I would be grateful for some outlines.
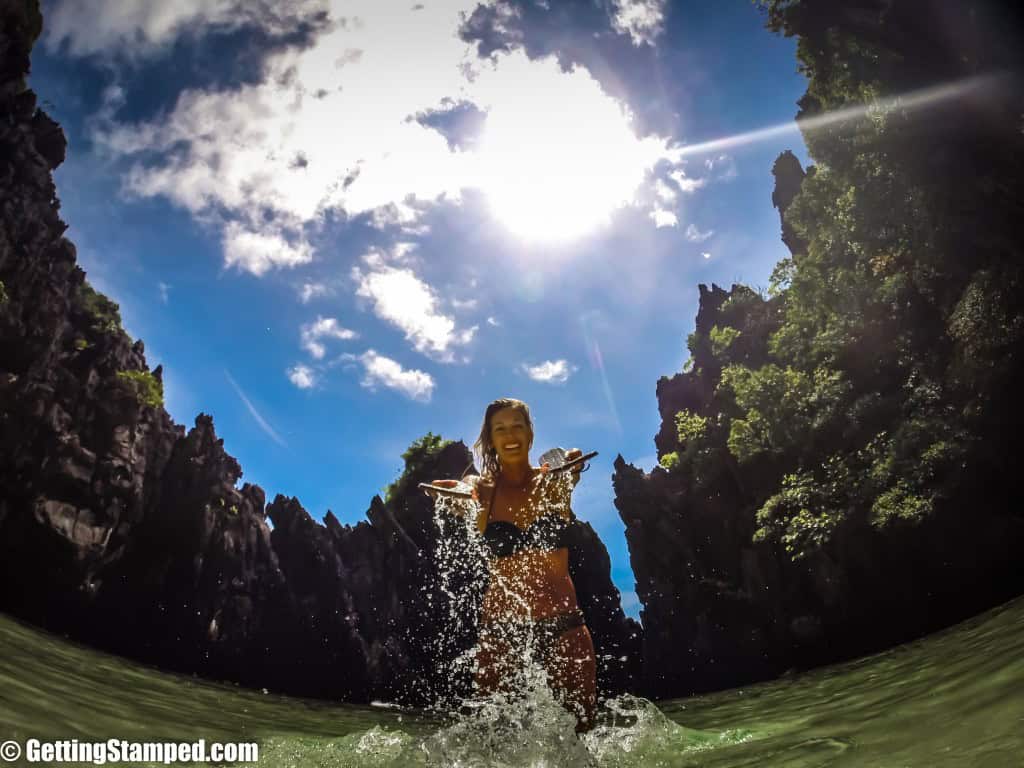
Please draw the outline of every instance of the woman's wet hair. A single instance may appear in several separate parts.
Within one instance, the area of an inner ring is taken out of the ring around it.
[[[500,469],[499,459],[491,439],[491,421],[495,413],[505,408],[514,408],[522,413],[529,431],[531,444],[533,439],[534,430],[529,408],[526,403],[518,399],[505,397],[496,399],[487,406],[479,436],[473,446],[474,457],[480,469],[481,478],[489,479],[495,477]]]

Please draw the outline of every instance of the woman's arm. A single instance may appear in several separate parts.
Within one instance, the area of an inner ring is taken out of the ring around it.
[[[438,496],[461,497],[470,497],[471,491],[465,490],[465,484],[461,481],[449,479],[443,479],[434,481],[427,483],[420,483],[419,487],[423,490],[425,494],[435,500]],[[464,488],[459,488],[460,484]]]

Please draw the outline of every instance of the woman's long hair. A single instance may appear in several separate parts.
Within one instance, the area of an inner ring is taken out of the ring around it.
[[[473,453],[480,469],[481,478],[487,481],[493,481],[500,470],[500,463],[490,435],[492,418],[495,413],[505,408],[515,408],[523,414],[529,431],[529,439],[531,446],[534,434],[532,419],[528,405],[523,401],[513,398],[499,398],[490,403],[486,408],[479,436],[473,446]]]

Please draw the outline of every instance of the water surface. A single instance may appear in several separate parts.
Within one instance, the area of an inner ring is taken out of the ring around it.
[[[413,713],[386,706],[356,707],[296,699],[164,673],[79,646],[0,615],[0,739],[173,741],[259,742],[261,766],[636,766],[957,766],[1024,766],[1024,599],[1019,599],[951,629],[882,654],[792,678],[701,697],[652,703],[628,696],[607,702],[604,723],[580,742],[573,734],[573,719],[554,702],[537,679],[527,700],[483,702],[450,715]]]

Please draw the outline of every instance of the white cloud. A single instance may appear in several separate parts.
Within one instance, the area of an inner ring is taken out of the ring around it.
[[[328,295],[330,291],[328,287],[321,283],[307,283],[302,284],[299,293],[300,301],[304,304],[308,303],[315,298]]]
[[[500,325],[500,323],[497,319],[492,316],[488,316],[485,321],[490,325],[495,327]]]
[[[634,200],[650,168],[665,157],[677,163],[681,151],[658,137],[636,138],[628,110],[606,94],[584,68],[563,71],[553,57],[530,60],[521,51],[500,55],[495,63],[481,62],[475,78],[467,81],[463,68],[468,45],[457,36],[461,12],[472,12],[478,0],[428,3],[421,11],[375,0],[323,0],[334,21],[306,47],[277,50],[266,56],[262,82],[182,92],[172,110],[149,121],[131,124],[113,122],[113,112],[98,120],[92,138],[111,155],[134,162],[124,179],[125,191],[142,196],[163,196],[200,218],[233,220],[224,237],[225,261],[256,274],[311,261],[314,251],[305,239],[333,209],[351,217],[369,213],[375,226],[424,234],[423,213],[437,199],[459,202],[463,188],[483,189],[496,216],[517,232],[536,232],[538,227],[554,227],[554,234],[575,233],[608,219],[610,210]],[[244,19],[261,18],[238,0],[186,0],[184,4],[123,0],[133,21],[114,21],[114,0],[92,0],[91,26],[118,25],[129,44],[135,29],[163,42],[239,11]],[[443,134],[406,118],[456,97],[488,113],[483,136],[473,152],[452,151]],[[657,3],[623,4],[620,14],[630,30],[648,29]],[[343,51],[362,51],[346,57],[342,69],[334,65]],[[274,22],[269,0],[256,6]],[[339,23],[343,16],[361,23]]]
[[[292,267],[312,261],[312,249],[309,244],[301,240],[293,245],[284,238],[281,233],[273,228],[263,232],[250,231],[237,222],[230,222],[224,229],[222,242],[224,253],[224,262],[227,267],[236,266],[259,277],[272,267]]]
[[[656,228],[669,227],[673,227],[677,225],[678,221],[677,216],[673,212],[658,208],[654,208],[649,215],[655,223]]]
[[[687,226],[685,233],[685,237],[692,242],[703,242],[705,241],[714,235],[714,230],[701,231],[692,223]]]
[[[704,178],[690,178],[681,170],[677,170],[669,173],[669,176],[680,188],[683,193],[692,193],[706,185],[708,179]]]
[[[463,81],[455,66],[467,48],[456,36],[460,10],[472,10],[475,2],[433,4],[416,13],[372,0],[331,3],[332,18],[359,17],[361,24],[336,24],[307,48],[276,51],[264,61],[264,81],[233,88],[183,91],[171,113],[150,122],[133,125],[110,124],[95,135],[114,154],[159,153],[154,162],[137,164],[128,175],[127,189],[143,196],[163,195],[197,215],[214,207],[225,208],[239,218],[271,210],[289,224],[313,222],[325,209],[338,208],[351,215],[382,209],[380,225],[412,222],[417,215],[406,199],[432,200],[443,194],[456,199],[471,167],[467,157],[450,152],[442,135],[405,117],[460,90]],[[362,51],[362,56],[349,55],[342,70],[334,66],[340,51]]]
[[[308,389],[313,387],[316,382],[316,377],[314,371],[310,367],[300,363],[287,370],[286,373],[290,381],[297,387],[301,389]]]
[[[709,259],[711,258],[711,254],[708,252],[703,252],[702,255],[704,259]]]
[[[403,241],[400,241],[393,244],[391,251],[393,258],[397,261],[404,261],[408,259],[409,255],[413,253],[417,247],[415,243]]]
[[[197,28],[231,30],[250,25],[257,25],[278,36],[293,31],[299,19],[307,19],[324,6],[322,0],[291,0],[286,4],[256,0],[112,0],[57,0],[46,9],[45,39],[48,49],[55,50],[66,40],[70,54],[78,56],[116,52],[135,58],[158,55],[180,35],[193,33]]]
[[[358,62],[362,57],[363,50],[352,48],[347,48],[334,62],[334,66],[339,69],[349,64]]]
[[[471,310],[476,308],[478,304],[477,299],[473,299],[461,300],[454,298],[451,301],[453,308],[457,310]]]
[[[714,174],[715,178],[719,180],[731,180],[737,176],[737,169],[735,161],[733,157],[727,154],[720,154],[713,158],[706,159],[704,163],[707,170]]]
[[[160,301],[164,304],[168,304],[169,300],[169,293],[170,285],[161,281],[158,284],[158,289]]]
[[[345,340],[357,338],[358,334],[354,331],[340,326],[336,318],[318,316],[314,322],[302,325],[300,330],[301,346],[317,359],[322,359],[326,352],[323,340],[330,338]]]
[[[523,369],[531,379],[538,382],[560,384],[566,382],[572,373],[577,370],[576,366],[572,366],[564,358],[553,361],[549,360],[534,366],[523,364]]]
[[[638,46],[645,43],[651,44],[663,28],[665,0],[613,0],[614,10],[613,25],[616,30],[623,34],[629,34],[634,45]]]
[[[662,202],[668,204],[675,202],[677,195],[676,191],[673,189],[660,178],[655,180],[654,192],[657,198]]]
[[[369,268],[366,272],[357,266],[352,269],[352,277],[357,285],[357,295],[372,301],[374,313],[380,318],[401,329],[417,351],[443,362],[452,362],[454,358],[452,347],[467,344],[474,336],[477,326],[457,331],[454,319],[438,311],[438,299],[432,287],[418,278],[412,270],[385,265],[377,254],[369,254],[364,260]]]
[[[378,354],[372,348],[358,356],[346,356],[346,359],[355,360],[363,364],[364,376],[360,384],[364,387],[374,391],[379,385],[398,391],[413,400],[423,402],[430,402],[435,383],[429,373],[415,369],[405,369],[395,360]]]

